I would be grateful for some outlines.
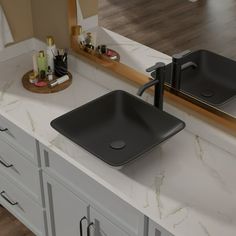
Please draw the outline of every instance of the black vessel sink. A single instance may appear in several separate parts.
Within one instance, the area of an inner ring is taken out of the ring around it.
[[[107,163],[113,166],[121,166],[135,159],[150,149],[166,140],[180,131],[185,127],[184,122],[159,109],[126,92],[117,90],[109,93],[90,102],[68,113],[57,118],[51,122],[51,126],[60,133]]]
[[[194,62],[197,66],[196,68],[192,67],[189,67],[181,72],[180,83],[180,90],[188,94],[193,97],[206,103],[215,106],[219,106],[223,105],[231,99],[236,95],[236,62],[232,60],[209,51],[205,50],[200,50],[193,52],[184,57],[184,62]],[[166,83],[171,85],[171,76],[172,63],[166,66]],[[154,76],[156,75],[152,74],[153,78]]]

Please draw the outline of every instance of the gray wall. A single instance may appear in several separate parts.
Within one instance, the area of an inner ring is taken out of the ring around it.
[[[0,0],[0,4],[1,4],[5,12],[14,38],[16,42],[22,41],[31,37],[35,37],[45,42],[47,35],[53,35],[55,39],[57,46],[62,48],[66,48],[70,46],[69,30],[68,23],[68,0]],[[82,10],[84,17],[88,17],[96,14],[98,10],[98,0],[80,0]]]
[[[0,0],[0,3],[5,13],[12,32],[15,42],[17,42],[33,37],[34,34],[33,31],[32,13],[31,8],[31,0]]]

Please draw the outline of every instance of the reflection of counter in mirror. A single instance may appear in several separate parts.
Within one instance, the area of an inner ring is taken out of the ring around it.
[[[157,50],[173,55],[174,53],[183,51],[187,49],[193,50],[205,48],[232,58],[236,58],[236,51],[232,44],[225,45],[225,42],[233,41],[235,35],[222,31],[222,26],[228,22],[232,23],[227,29],[231,28],[232,32],[236,22],[231,22],[232,17],[236,17],[236,13],[232,12],[226,7],[224,2],[220,1],[194,2],[173,0],[175,1],[149,1],[141,0],[128,2],[123,0],[119,1],[105,0],[98,0],[99,10],[99,25],[103,27],[107,28],[105,34],[111,35],[115,32],[138,42],[142,45],[145,45]],[[150,49],[147,50],[148,47],[143,46],[143,53],[138,55],[136,53],[132,54],[132,60],[123,59],[122,62],[136,69],[144,71],[147,67],[151,65],[145,56],[150,56]],[[236,118],[236,102],[232,98],[228,103],[220,104],[212,104],[202,96],[204,100],[200,100]],[[132,49],[142,51],[141,47],[137,47],[136,42],[131,43],[132,41],[128,42],[125,38],[114,36],[115,39],[113,47],[117,48],[117,37],[127,52],[131,58]],[[214,79],[210,78],[206,83],[212,88],[216,85]],[[236,86],[230,86],[231,91],[236,93]],[[196,99],[200,99],[201,95],[197,97],[188,92],[188,94]],[[141,54],[143,62],[139,63],[137,61]],[[223,15],[228,16],[224,22],[221,17]],[[145,68],[140,67],[140,64],[147,65]],[[216,32],[221,36],[216,38]],[[228,79],[222,77],[222,81]],[[198,86],[196,82],[193,86]],[[110,45],[113,45],[110,39]],[[227,2],[226,5],[231,4],[232,4]],[[156,52],[153,49],[152,53]]]
[[[102,44],[106,44],[108,47],[118,51],[121,57],[121,63],[119,64],[105,65],[105,67],[140,84],[145,83],[148,78],[147,72],[145,74],[145,69],[149,66],[154,64],[157,62],[163,62],[167,64],[173,61],[171,57],[154,49],[132,40],[100,26],[96,27],[96,23],[90,28],[85,26],[86,30],[96,32],[94,35],[96,45]],[[231,102],[224,105],[220,107],[214,107],[210,105],[198,100],[194,97],[186,94],[181,91],[172,95],[168,92],[165,93],[167,100],[171,97],[175,102],[177,101],[181,104],[200,113],[204,116],[211,117],[214,121],[225,124],[229,128],[235,127],[235,121],[233,117],[236,116],[235,100],[231,100]],[[78,17],[78,23],[85,24],[83,23],[87,18],[83,18],[83,21],[79,21],[80,17]],[[92,60],[104,66],[102,62],[95,59]],[[107,7],[107,13],[114,14],[114,11],[109,11]],[[127,65],[131,70],[131,74],[129,70],[127,74]],[[139,73],[133,74],[132,69]],[[135,4],[133,1],[126,5]],[[176,98],[177,93],[180,98]],[[110,1],[108,2],[111,4],[114,2]],[[117,0],[115,4],[119,4]],[[134,30],[129,32],[134,33]],[[118,18],[114,18],[115,21]],[[119,9],[122,11],[122,8]],[[96,5],[95,1],[93,1]],[[122,67],[124,64],[124,68]],[[79,10],[78,13],[79,16]]]
[[[199,65],[198,76],[189,75],[190,71],[185,71],[183,74],[183,89],[181,86],[181,91],[187,95],[192,96],[200,101],[207,103],[212,106],[223,111],[224,112],[228,113],[232,116],[236,117],[236,102],[233,98],[233,93],[236,92],[236,84],[230,84],[224,87],[221,81],[214,81],[214,78],[218,77],[218,80],[223,79],[223,75],[220,77],[218,72],[218,76],[214,76],[214,71],[204,70],[204,66],[200,67],[201,62],[197,62]],[[154,64],[158,61],[167,64],[171,63],[172,59],[171,57],[167,55],[120,35],[104,28],[98,26],[97,31],[97,44],[105,44],[115,50],[119,52],[121,56],[121,62],[141,72],[146,74],[145,70],[149,66]],[[217,90],[213,96],[201,96],[201,88],[195,88],[203,85],[202,90],[207,91],[214,90],[213,87]],[[217,65],[218,71],[224,74],[224,71],[220,70],[221,65]],[[217,63],[218,55],[214,55],[216,56],[214,64]],[[230,67],[236,68],[236,62]],[[190,77],[194,78],[192,83],[190,83]],[[231,74],[230,79],[232,83],[233,77]],[[197,78],[200,76],[202,77],[201,81]],[[196,93],[190,93],[193,89]],[[213,55],[210,53],[209,59]],[[228,59],[223,58],[223,62]],[[230,94],[226,94],[230,89]],[[211,60],[207,63],[212,64]],[[213,102],[215,97],[216,102]],[[209,52],[204,51],[205,54]],[[224,96],[226,100],[224,103]],[[205,58],[201,59],[205,61]],[[210,68],[210,65],[207,67]],[[201,73],[201,69],[203,70]]]

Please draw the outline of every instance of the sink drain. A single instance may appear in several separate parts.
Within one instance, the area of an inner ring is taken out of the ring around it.
[[[209,98],[213,96],[214,96],[215,93],[213,93],[215,92],[209,89],[207,89],[201,92],[202,97],[203,96]]]
[[[110,148],[114,149],[115,150],[120,150],[124,148],[125,148],[126,144],[123,140],[117,140],[110,143]]]

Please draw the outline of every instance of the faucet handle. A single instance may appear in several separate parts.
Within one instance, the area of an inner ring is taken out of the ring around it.
[[[153,66],[147,69],[146,68],[146,72],[152,72],[160,68],[161,68],[165,67],[165,63],[159,62],[157,63]]]
[[[175,54],[172,56],[173,60],[177,60],[183,58],[183,57],[188,55],[192,52],[189,50],[185,50],[185,51]]]

